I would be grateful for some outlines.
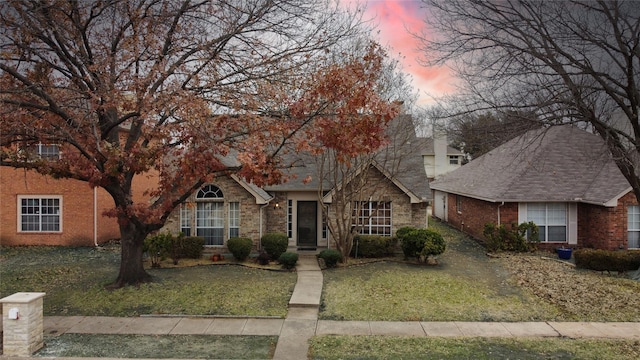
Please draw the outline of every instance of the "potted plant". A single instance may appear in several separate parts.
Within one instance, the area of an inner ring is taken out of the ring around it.
[[[556,249],[556,251],[558,255],[559,258],[564,260],[568,260],[571,258],[572,252],[572,248],[566,248],[563,246],[561,247]]]

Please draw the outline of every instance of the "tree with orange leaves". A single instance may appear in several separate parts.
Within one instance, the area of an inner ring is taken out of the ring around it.
[[[1,165],[32,169],[55,178],[74,178],[105,189],[112,197],[116,207],[106,215],[117,217],[121,236],[121,264],[114,288],[150,281],[142,262],[143,241],[148,234],[161,228],[172,210],[208,181],[221,174],[235,173],[260,186],[284,181],[282,155],[291,151],[321,152],[328,147],[347,157],[376,148],[384,143],[383,126],[398,112],[397,106],[378,97],[375,85],[386,53],[373,43],[363,56],[346,56],[335,62],[329,55],[343,40],[364,35],[361,21],[327,1],[253,0],[242,1],[137,0],[78,1],[28,1],[7,1],[0,4],[0,123]],[[57,144],[65,151],[59,160],[34,159],[21,149],[37,143]],[[132,196],[133,178],[157,174],[158,186],[148,191],[151,201],[135,202]]]

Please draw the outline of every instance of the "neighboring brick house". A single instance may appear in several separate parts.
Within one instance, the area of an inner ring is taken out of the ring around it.
[[[510,224],[532,221],[540,227],[540,238],[543,246],[550,248],[562,246],[608,249],[640,249],[640,210],[631,187],[613,161],[609,152],[600,137],[569,125],[564,125],[543,129],[533,130],[508,142],[431,183],[434,215],[455,227],[477,238],[483,239],[482,233],[485,223]]]
[[[104,212],[114,208],[113,198],[102,188],[91,188],[86,182],[70,179],[54,179],[31,170],[19,169],[0,165],[0,245],[8,246],[15,245],[54,245],[77,246],[94,246],[121,237],[116,219],[103,216]],[[144,201],[143,192],[156,180],[140,176],[133,184],[135,201]]]
[[[259,239],[267,232],[279,232],[288,234],[291,247],[315,248],[329,246],[328,234],[322,214],[322,205],[332,203],[332,187],[323,181],[323,198],[319,199],[318,192],[320,188],[316,158],[307,154],[291,154],[288,161],[298,164],[289,171],[297,176],[284,184],[260,188],[235,176],[218,177],[211,183],[206,184],[174,211],[161,231],[182,232],[188,235],[204,236],[208,247],[223,248],[230,237],[241,236],[253,239],[257,247]],[[101,215],[114,206],[112,198],[101,188],[91,189],[87,183],[69,179],[55,179],[30,171],[2,166],[0,170],[0,219],[0,245],[55,245],[92,246],[120,237],[117,220]],[[416,140],[414,128],[409,124],[402,136],[395,136],[391,144],[380,152],[376,162],[366,170],[380,187],[365,199],[356,199],[362,204],[370,205],[369,213],[373,215],[364,230],[370,233],[394,234],[397,228],[408,225],[427,227],[427,206],[431,196],[423,164],[421,142]],[[156,178],[152,176],[139,176],[134,183],[134,201],[141,201],[144,190],[156,187]],[[392,124],[408,124],[401,121],[411,121],[409,116],[402,116]],[[309,182],[302,182],[308,175],[314,179]]]

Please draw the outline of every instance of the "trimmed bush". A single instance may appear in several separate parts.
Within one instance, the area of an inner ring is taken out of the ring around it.
[[[325,265],[329,268],[335,267],[336,266],[338,262],[342,261],[342,256],[340,252],[338,250],[334,249],[324,249],[316,256],[319,258],[323,259],[325,263]]]
[[[394,255],[396,244],[397,246],[397,237],[393,237],[374,235],[358,235],[354,237],[354,242],[350,256],[353,257],[376,258],[385,257]]]
[[[415,258],[419,260],[430,255],[438,255],[444,252],[446,245],[445,241],[439,233],[430,229],[421,229],[413,228],[404,230],[398,236],[400,240],[403,253],[406,258]]]
[[[270,256],[262,249],[256,259],[256,262],[260,264],[261,265],[268,265],[270,260]]]
[[[446,249],[446,243],[443,237],[438,233],[434,231],[429,231],[427,240],[425,243],[420,255],[425,258],[429,256],[436,256],[442,254]]]
[[[236,237],[234,238],[230,238],[227,242],[227,247],[236,260],[243,261],[247,259],[251,251],[252,246],[253,242],[250,238]]]
[[[278,259],[278,261],[283,267],[287,269],[291,269],[294,268],[298,260],[299,256],[297,253],[289,252],[283,252]]]
[[[613,271],[620,272],[636,270],[640,267],[640,251],[626,250],[613,251],[607,250],[585,249],[578,249],[573,252],[576,267],[598,271]]]
[[[173,236],[168,232],[166,233],[161,233],[145,238],[143,245],[143,251],[147,253],[151,260],[151,267],[160,267],[160,261],[166,258],[172,252],[173,240]]]
[[[181,257],[194,259],[198,259],[202,257],[204,249],[205,240],[203,237],[189,236],[180,236],[176,239],[180,242],[178,244],[180,251]]]
[[[512,223],[509,229],[502,224],[500,226],[490,223],[486,223],[483,232],[486,242],[487,249],[492,252],[501,251],[523,252],[534,251],[537,247],[539,234],[539,230],[536,224],[532,222],[527,222],[519,225]]]
[[[261,241],[261,245],[262,247],[270,257],[270,258],[274,260],[279,259],[280,255],[286,251],[288,247],[288,238],[286,234],[280,233],[270,233],[262,236]]]

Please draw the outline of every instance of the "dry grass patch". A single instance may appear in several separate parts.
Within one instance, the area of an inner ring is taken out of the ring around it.
[[[627,274],[617,274],[578,269],[566,262],[540,256],[524,255],[505,255],[498,259],[503,266],[511,271],[516,284],[542,300],[559,308],[562,315],[562,320],[569,321],[640,321],[640,309],[637,305],[640,292],[640,282],[629,279]]]

